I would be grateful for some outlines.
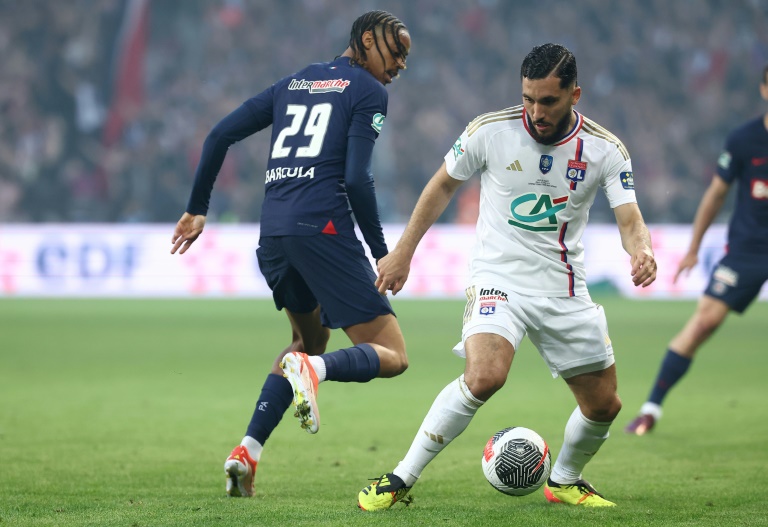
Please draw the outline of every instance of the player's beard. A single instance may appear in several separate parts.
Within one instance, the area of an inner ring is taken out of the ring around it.
[[[570,109],[556,125],[553,133],[545,137],[541,136],[536,129],[529,115],[526,112],[526,118],[528,122],[530,132],[533,138],[538,142],[545,145],[551,145],[557,142],[565,136],[570,126],[570,119],[573,111]]]

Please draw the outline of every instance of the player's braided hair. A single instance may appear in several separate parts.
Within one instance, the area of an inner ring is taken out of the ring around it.
[[[406,50],[397,35],[402,31],[407,31],[405,24],[396,17],[390,13],[385,11],[375,10],[366,13],[357,18],[353,24],[350,35],[349,46],[354,52],[356,57],[362,63],[367,62],[367,54],[362,42],[362,36],[367,31],[372,31],[378,52],[383,57],[379,42],[375,29],[381,27],[381,33],[385,38],[381,39],[393,57],[406,55]],[[386,38],[387,33],[392,35],[396,49],[392,50]]]
[[[560,88],[578,85],[576,59],[571,51],[559,44],[547,43],[533,48],[523,61],[521,68],[521,78],[536,79],[543,79],[553,74],[560,79]]]

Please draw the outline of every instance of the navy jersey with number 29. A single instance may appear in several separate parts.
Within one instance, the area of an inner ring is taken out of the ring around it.
[[[373,256],[378,259],[387,253],[376,202],[370,163],[372,148],[382,128],[387,111],[388,95],[383,85],[366,70],[345,56],[331,62],[311,64],[295,74],[282,79],[246,102],[215,126],[205,143],[187,210],[190,214],[206,214],[213,185],[229,145],[272,125],[271,145],[265,179],[265,193],[260,221],[261,236],[308,235],[330,232],[347,237],[355,237],[350,205]]]
[[[281,235],[312,234],[319,232],[331,221],[337,231],[350,231],[352,225],[344,182],[348,137],[358,137],[374,141],[380,133],[387,110],[387,93],[383,85],[361,67],[342,57],[332,62],[313,64],[294,74],[281,80],[244,104],[257,116],[271,115],[273,125],[270,155],[265,180],[265,195],[261,218],[261,233],[268,236]]]

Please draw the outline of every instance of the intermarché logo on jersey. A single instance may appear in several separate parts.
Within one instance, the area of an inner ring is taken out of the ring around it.
[[[534,193],[529,193],[520,196],[513,200],[510,205],[510,210],[514,219],[509,219],[508,224],[530,231],[539,232],[556,231],[558,222],[556,217],[557,213],[565,208],[568,200],[568,195],[555,198],[548,194],[544,194],[538,195]]]
[[[334,92],[342,93],[351,83],[351,81],[342,79],[310,80],[300,79],[302,80],[292,79],[288,87],[288,90],[306,90],[311,94]]]

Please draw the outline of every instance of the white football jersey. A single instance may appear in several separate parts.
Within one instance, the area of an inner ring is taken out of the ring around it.
[[[540,144],[530,135],[524,107],[520,105],[479,116],[470,123],[445,157],[447,172],[455,179],[466,180],[476,173],[480,174],[481,184],[477,238],[470,262],[471,284],[505,287],[524,295],[558,297],[587,295],[582,238],[598,187],[603,189],[612,208],[636,201],[630,157],[620,139],[574,110],[577,119],[572,131],[558,143],[551,145]]]

